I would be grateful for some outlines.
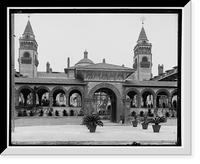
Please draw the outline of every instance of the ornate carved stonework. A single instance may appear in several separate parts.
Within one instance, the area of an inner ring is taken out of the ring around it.
[[[122,71],[114,71],[116,70],[110,71],[103,71],[87,70],[81,70],[83,71],[78,71],[79,77],[83,77],[81,78],[85,81],[117,81],[121,82],[125,81],[126,77],[130,74],[130,72]]]

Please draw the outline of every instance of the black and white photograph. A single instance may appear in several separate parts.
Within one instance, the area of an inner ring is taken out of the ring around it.
[[[90,9],[86,8],[74,10],[70,8],[66,9],[17,8],[12,10],[9,17],[11,62],[11,83],[10,87],[12,95],[10,96],[11,106],[9,113],[9,137],[8,142],[10,147],[16,148],[21,147],[43,147],[52,149],[57,147],[68,148],[126,148],[143,149],[159,147],[163,149],[172,148],[176,149],[184,146],[183,113],[181,88],[182,82],[181,66],[182,52],[182,11],[178,9],[118,9],[112,8],[108,9]]]

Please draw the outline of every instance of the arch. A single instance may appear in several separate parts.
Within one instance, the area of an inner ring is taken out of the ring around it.
[[[49,99],[50,89],[48,87],[44,86],[40,86],[36,91],[36,104],[38,104],[40,106],[49,106]],[[46,93],[49,93],[44,97],[42,96]]]
[[[36,94],[39,90],[43,89],[50,93],[50,89],[48,87],[44,86],[39,86],[37,90],[36,89]]]
[[[18,95],[19,100],[18,100],[20,105],[25,105],[26,107],[28,100],[30,101],[31,100],[32,104],[34,100],[33,99],[30,99],[30,96],[28,99],[28,95],[32,94],[33,93],[33,89],[29,86],[25,85],[27,86],[21,86],[18,90],[17,92],[19,96]],[[20,97],[20,96],[20,92],[23,96],[23,98]],[[22,101],[20,101],[20,98],[21,98]]]
[[[50,95],[50,107],[51,105],[54,106],[61,106],[59,105],[63,106],[62,105],[66,106],[67,102],[67,98],[66,94],[67,96],[67,91],[61,86],[58,86],[54,87],[51,91],[49,97]],[[63,99],[62,97],[62,100],[59,100],[59,97],[57,97],[58,94],[64,94],[64,96],[62,95]]]
[[[141,103],[140,104],[141,99],[140,96],[141,98],[140,92],[135,88],[129,88],[125,93],[123,96],[123,99],[126,99],[128,95],[131,100],[131,107],[139,107]]]
[[[133,91],[137,94],[139,95],[137,96],[141,96],[140,92],[135,88],[129,88],[125,93],[123,96],[124,99],[126,99],[126,95],[130,92]]]
[[[176,92],[178,96],[178,93],[177,88],[175,89],[171,92],[171,98]]]
[[[103,88],[107,88],[110,89],[116,94],[117,98],[118,99],[122,97],[119,91],[116,87],[111,84],[105,83],[100,83],[102,84],[98,84],[91,89],[88,95],[89,98],[92,98],[94,93],[99,89]]]
[[[72,106],[77,107],[81,107],[83,103],[84,92],[83,91],[80,87],[71,87],[67,92],[68,101],[68,105],[74,107]],[[71,101],[73,100],[77,100],[75,102]]]
[[[171,95],[169,91],[166,89],[163,88],[159,89],[156,93],[156,98],[157,96],[156,101],[156,107],[159,108],[166,108],[170,107],[171,103]]]
[[[30,86],[24,85],[26,86],[21,86],[17,91],[19,95],[20,93],[23,89],[27,89],[30,90],[31,93],[33,90]]]
[[[155,92],[151,89],[150,88],[146,88],[141,91],[141,96],[146,92],[150,92],[153,96],[154,98],[156,96]]]
[[[149,107],[147,108],[152,108],[156,105],[153,104],[155,104],[154,99],[156,96],[155,92],[151,89],[150,88],[146,88],[142,90],[141,95],[141,106],[145,108]]]
[[[50,91],[50,95],[53,96],[53,94],[56,90],[60,90],[64,91],[64,92],[67,96],[67,92],[66,89],[61,86],[57,86],[55,87]]]
[[[142,57],[142,62],[148,62],[148,58],[145,56]]]
[[[163,89],[159,89],[156,93],[156,97],[159,93],[164,92],[168,98],[170,96],[170,92],[166,89],[162,88]]]
[[[121,114],[122,116],[123,114],[123,109],[122,96],[120,92],[114,85],[106,83],[102,83],[98,84],[92,88],[89,92],[88,97],[89,99],[93,99],[94,98],[93,96],[97,90],[101,91],[101,89],[108,89],[109,92],[113,92],[114,93],[113,97],[114,95],[114,100],[112,101],[112,105],[110,105],[114,108],[112,108],[111,117],[111,121],[114,122],[119,122]]]
[[[72,91],[77,90],[80,92],[82,97],[84,97],[84,93],[82,89],[79,87],[71,87],[67,92],[67,96],[69,96]]]

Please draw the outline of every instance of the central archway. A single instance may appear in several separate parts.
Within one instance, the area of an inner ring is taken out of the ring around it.
[[[120,118],[120,114],[121,116],[123,113],[122,101],[122,97],[119,91],[116,87],[111,84],[106,83],[102,83],[93,87],[90,91],[88,95],[89,98],[93,99],[93,105],[96,111],[101,115],[110,115],[110,118],[111,122],[119,122]]]
[[[106,119],[111,120],[111,122],[116,122],[116,96],[114,92],[110,89],[106,88],[101,88],[96,91],[93,96],[93,103],[95,110],[99,115],[104,117]]]

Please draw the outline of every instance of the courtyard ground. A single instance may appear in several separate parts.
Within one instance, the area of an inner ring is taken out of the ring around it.
[[[82,120],[81,117],[67,118],[59,117],[61,118],[51,118],[24,118],[16,119],[15,124],[16,125],[15,130],[12,134],[12,143],[15,145],[124,145],[131,144],[134,142],[140,143],[142,145],[176,145],[177,133],[176,119],[168,119],[168,123],[163,123],[161,129],[159,133],[154,133],[151,124],[149,126],[147,130],[143,130],[141,124],[138,125],[138,127],[132,127],[132,124],[127,125],[123,125],[116,123],[112,123],[108,121],[104,121],[104,127],[97,127],[96,132],[91,134],[86,127],[80,124]],[[73,119],[71,121],[69,124],[69,119]]]

